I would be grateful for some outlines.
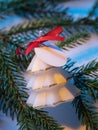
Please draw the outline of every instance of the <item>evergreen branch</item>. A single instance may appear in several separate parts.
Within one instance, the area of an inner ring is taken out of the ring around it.
[[[25,33],[29,31],[32,31],[37,29],[50,28],[56,26],[61,26],[68,27],[72,28],[73,27],[77,29],[79,32],[78,28],[82,29],[82,30],[86,29],[84,30],[90,30],[89,27],[94,27],[96,29],[96,33],[98,28],[97,23],[97,19],[95,20],[85,21],[85,19],[82,19],[76,22],[73,22],[72,18],[67,17],[65,21],[65,18],[62,18],[62,14],[61,16],[60,14],[61,18],[60,16],[58,20],[58,18],[56,15],[55,19],[53,15],[53,17],[49,17],[40,19],[37,19],[33,20],[35,19],[28,21],[30,22],[26,22],[20,25],[18,25],[14,27],[13,27],[8,31],[4,31],[3,29],[0,33],[0,37],[3,38],[5,37],[5,39],[11,36],[11,35],[15,35]],[[87,29],[84,27],[88,26]],[[68,30],[67,27],[66,30]]]
[[[8,112],[12,118],[13,119],[16,115],[19,126],[20,124],[19,130],[32,130],[32,129],[36,130],[38,126],[39,127],[42,128],[46,130],[61,130],[62,128],[56,122],[53,118],[49,116],[43,111],[38,110],[31,108],[28,105],[27,107],[26,101],[28,96],[26,92],[27,91],[25,87],[25,82],[23,78],[22,77],[20,72],[18,72],[18,68],[16,67],[17,65],[10,59],[10,55],[7,53],[3,53],[0,49],[0,63],[1,61],[0,68],[0,73],[1,77],[0,84],[0,89],[2,93],[0,96],[0,110],[2,110],[7,116]]]
[[[24,104],[23,102],[27,96],[26,92],[23,90],[27,90],[26,89],[25,87],[21,87],[25,85],[25,83],[21,75],[21,74],[16,73],[17,71],[17,69],[14,63],[13,64],[9,56],[7,55],[9,54],[4,54],[0,49],[0,63],[1,61],[0,68],[0,72],[1,78],[2,78],[0,82],[1,86],[0,86],[3,91],[4,89],[5,94],[4,92],[5,95],[1,95],[6,97],[4,98],[3,96],[2,101],[0,99],[0,104],[1,104],[0,106],[4,113],[5,111],[6,115],[9,111],[10,108],[10,113],[10,114],[13,119],[14,117],[14,113],[11,112],[15,112],[16,113],[18,109],[19,104],[23,105],[24,107],[23,103]],[[20,95],[22,95],[22,98],[20,98]],[[20,87],[20,91],[18,91],[19,89]],[[14,103],[14,99],[16,100]],[[14,111],[11,111],[12,110],[14,109]],[[13,105],[10,104],[12,103]]]
[[[97,20],[98,22],[98,18],[97,16],[94,20],[88,17],[84,18],[79,20],[78,19],[76,23],[78,23],[76,24],[80,23],[80,25],[86,25],[87,28],[88,26],[93,28],[96,33],[98,33],[98,24]]]
[[[49,116],[48,117],[46,113],[42,111],[42,112],[38,110],[35,110],[36,114],[37,112],[35,120],[40,119],[39,124],[44,130],[63,130],[63,126],[62,128],[57,122],[53,120],[54,119]],[[31,110],[32,112],[32,107]],[[47,117],[47,118],[46,119],[46,117]]]
[[[53,2],[44,0],[40,1],[41,0],[35,0],[37,1],[33,0],[29,1],[27,0],[23,1],[25,0],[11,0],[10,2],[8,1],[4,1],[0,2],[0,13],[1,11],[0,15],[5,15],[14,11],[14,13],[19,14],[17,15],[21,15],[26,17],[30,16],[28,15],[34,16],[36,11],[36,15],[40,14],[45,13],[46,15],[47,9],[50,5],[51,10],[50,8],[51,11],[53,7],[54,6],[58,3],[57,2]],[[53,13],[52,11],[51,13]]]
[[[83,75],[81,76],[74,76],[73,78],[75,82],[75,85],[80,89],[83,91],[87,91],[88,93],[88,95],[90,95],[94,101],[95,100],[98,98],[98,86],[97,88],[98,84],[98,79],[92,79],[88,78]]]
[[[98,111],[96,107],[95,109],[94,103],[88,95],[87,97],[88,93],[83,93],[82,91],[82,94],[80,96],[76,97],[74,101],[73,100],[73,105],[74,105],[76,109],[76,113],[78,114],[78,118],[84,126],[85,124],[86,126],[86,130],[98,130],[98,112],[96,111]]]
[[[98,62],[94,60],[93,61],[84,66],[78,67],[73,68],[74,63],[71,63],[70,60],[67,64],[69,65],[65,65],[64,68],[66,71],[66,66],[70,65],[70,68],[67,68],[67,71],[73,75],[68,79],[73,78],[74,80],[74,85],[81,90],[81,95],[75,98],[73,102],[73,106],[74,105],[76,109],[76,113],[78,114],[78,118],[84,126],[85,124],[86,126],[86,130],[97,130],[98,128],[98,109],[94,104],[94,103],[98,98],[98,73],[95,72],[98,72]],[[72,70],[71,68],[72,66]]]
[[[8,1],[1,1],[0,4],[0,12],[4,13],[3,14],[7,12],[19,9],[24,7],[28,5],[28,6],[31,5],[35,5],[36,2],[33,0],[29,1],[25,0],[25,2],[22,0],[11,0],[10,2]]]
[[[72,20],[71,19],[67,19],[65,20],[61,18],[54,19],[52,16],[51,18],[39,19],[34,20],[34,19],[29,21],[29,22],[24,23],[20,25],[13,27],[7,32],[6,30],[6,32],[4,31],[0,32],[2,37],[2,35],[5,36],[13,35],[14,34],[15,35],[21,33],[26,33],[27,31],[31,31],[37,29],[47,28],[57,26],[61,25],[60,26],[66,25],[66,26],[70,24],[71,26]]]
[[[70,71],[71,74],[72,72],[73,76],[76,75],[74,76],[78,75],[77,76],[85,75],[83,76],[89,75],[90,76],[97,72],[98,70],[98,62],[96,60],[92,60],[92,61],[85,65],[79,66],[81,67],[72,68]],[[65,64],[65,66],[66,66],[66,65]]]
[[[71,70],[70,71],[72,75],[72,76],[74,79],[75,83],[77,86],[78,87],[81,89],[84,88],[87,90],[89,95],[95,100],[98,98],[97,93],[98,95],[98,86],[97,88],[98,84],[98,72],[97,74],[98,70],[98,61],[97,63],[94,59],[93,61],[88,63],[87,65],[79,67],[74,68]],[[83,90],[84,92],[84,89]]]
[[[23,23],[23,24],[12,28],[8,31],[0,31],[0,108],[4,113],[9,114],[12,118],[17,117],[18,124],[20,125],[19,130],[44,130],[42,129],[49,130],[61,130],[61,127],[52,117],[48,116],[46,112],[29,107],[26,103],[27,97],[28,97],[27,90],[25,87],[25,82],[21,73],[20,70],[24,71],[27,66],[28,65],[33,54],[31,54],[27,57],[23,56],[19,57],[15,57],[15,51],[16,47],[23,43],[37,37],[38,33],[32,31],[38,29],[42,29],[44,28],[47,33],[47,29],[56,26],[64,26],[65,32],[64,36],[68,32],[69,36],[64,43],[57,44],[61,47],[74,47],[78,44],[82,44],[82,41],[88,39],[88,34],[82,31],[85,29],[88,32],[93,30],[94,32],[98,32],[98,18],[92,19],[91,18],[97,7],[95,4],[93,8],[88,17],[75,21],[71,17],[66,15],[66,13],[63,14],[55,11],[55,7],[53,6],[56,4],[55,0],[53,4],[48,4],[46,0],[38,3],[33,0],[29,2],[26,0],[12,0],[9,2],[6,1],[0,2],[1,6],[0,10],[2,15],[7,12],[11,12],[13,10],[20,14],[20,12],[24,14],[29,13],[34,15],[35,20],[31,20],[27,23]],[[98,130],[98,111],[94,103],[95,100],[98,99],[98,64],[95,60],[84,66],[73,68],[74,63],[68,63],[63,67],[72,74],[70,78],[74,78],[74,83],[81,91],[81,95],[75,98],[72,104],[76,107],[76,111],[81,122],[87,126],[87,130]],[[75,30],[76,34],[73,34]],[[2,42],[5,44],[1,44]],[[49,7],[51,8],[46,8]]]
[[[18,64],[21,71],[25,72],[26,69],[30,63],[30,62],[34,55],[34,52],[31,53],[27,56],[24,55],[20,56],[16,56],[15,52],[14,55],[11,57],[14,61],[15,62]],[[22,63],[22,64],[21,65],[21,63]]]
[[[73,104],[76,108],[76,113],[78,114],[78,118],[84,126],[85,125],[86,125],[86,129],[89,130],[97,130],[98,128],[98,114],[96,106],[94,106],[94,100],[98,99],[98,79],[96,76],[95,79],[90,78],[92,72],[94,72],[98,71],[98,62],[93,61],[89,63],[85,66],[77,67],[71,70],[70,73],[71,71],[73,75],[72,76],[74,80],[74,85],[80,89],[81,91],[81,95],[75,98],[75,101],[74,99]],[[84,75],[88,75],[88,77],[87,77]]]
[[[20,25],[16,27],[12,27],[8,32],[7,34],[7,30],[5,33],[5,31],[0,33],[0,37],[2,42],[6,44],[6,43],[10,43],[9,44],[17,47],[18,46],[22,43],[26,42],[30,42],[30,40],[36,38],[36,36],[40,35],[38,33],[38,31],[34,31],[39,28],[42,29],[43,26],[48,27],[48,24],[50,28],[52,25],[51,19],[46,19],[45,21],[45,18],[43,23],[43,20],[38,20],[40,21],[36,20],[32,21],[28,24],[26,25],[27,24]],[[59,20],[61,19],[57,20],[57,24],[60,25],[61,25],[61,22],[63,26],[63,23]],[[54,26],[56,22],[54,19],[54,23],[53,27]],[[67,21],[66,19],[66,21],[68,24],[70,20]],[[46,28],[44,31],[47,30]],[[63,22],[65,22],[64,20]]]
[[[92,9],[89,13],[88,17],[95,16],[95,11],[97,10],[98,6],[98,0],[96,0],[96,1]]]
[[[90,62],[85,66],[82,66],[81,70],[80,68],[80,74],[82,71],[82,74],[87,75],[94,76],[97,71],[98,73],[98,62],[95,61],[97,60],[94,60]],[[97,76],[97,75],[96,74],[96,76]]]
[[[89,36],[90,35],[86,32],[82,32],[78,33],[80,32],[77,33],[72,35],[66,39],[65,40],[64,42],[61,42],[57,44],[58,46],[62,48],[63,46],[63,49],[72,48],[77,46],[75,45],[81,45],[82,44],[84,40],[88,40]],[[82,41],[82,42],[81,43],[81,41]]]
[[[1,32],[0,37],[3,43],[6,43],[4,44],[8,43],[12,45],[17,47],[18,46],[22,43],[26,42],[30,42],[31,39],[36,39],[34,38],[38,37],[38,29],[37,31],[33,31],[34,28],[37,29],[35,25],[36,25],[36,21],[34,26],[30,24],[24,27],[23,26],[22,24],[21,26],[14,28],[16,27],[11,28],[8,33],[6,32]],[[71,28],[70,26],[70,31],[69,33],[69,29],[65,26],[63,27],[64,29],[64,34],[65,32],[64,36],[66,35],[67,37],[66,33],[68,33],[69,36],[69,34],[72,36],[68,38],[67,38],[65,42],[62,42],[58,44],[58,46],[63,47],[65,45],[64,49],[67,49],[69,47],[75,47],[78,43],[78,45],[83,43],[84,42],[86,41],[84,40],[88,40],[89,34],[89,32],[85,31],[84,30],[85,26],[83,29],[83,27],[79,27],[82,29],[78,30],[77,31],[77,27],[75,25],[74,30],[76,34],[73,34],[73,27]],[[66,25],[72,22],[70,21],[72,20],[69,20],[67,21],[66,19]],[[48,32],[46,31],[45,33],[45,31],[48,28],[45,28],[44,30],[45,34],[46,33]],[[62,21],[58,21],[58,25],[59,23],[60,22]],[[51,23],[52,24],[48,26],[50,26],[53,24]],[[49,23],[47,22],[46,22],[47,24]],[[54,23],[53,27],[55,25]]]

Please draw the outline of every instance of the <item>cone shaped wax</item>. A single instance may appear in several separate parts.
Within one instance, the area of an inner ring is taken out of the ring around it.
[[[69,88],[63,86],[59,86],[61,87],[51,88],[46,91],[32,92],[27,101],[27,104],[35,108],[51,107],[55,106],[61,103],[69,101],[74,99],[75,96],[77,96],[78,92],[77,90],[76,93],[72,94],[73,93],[70,89],[69,91]]]
[[[53,87],[57,85],[65,84],[66,82],[66,77],[65,77],[59,72],[61,71],[55,68],[52,68],[52,69],[45,71],[44,71],[40,73],[34,74],[29,81],[27,85],[27,88],[32,88],[32,90],[45,89],[50,88],[48,87]]]
[[[41,47],[35,48],[35,52],[38,58],[42,61],[49,65],[53,66],[58,67],[65,65],[65,64],[67,60],[67,58],[66,58],[64,53],[62,51],[58,50],[48,47],[44,46],[45,47]]]
[[[60,50],[56,50],[56,49],[44,46],[45,47],[39,47],[34,49],[35,51],[35,55],[27,69],[27,74],[29,78],[25,77],[27,81],[27,87],[31,92],[29,97],[27,101],[27,104],[35,108],[52,107],[64,102],[66,102],[74,99],[75,97],[76,96],[80,94],[80,90],[71,84],[71,82],[67,81],[67,79],[69,76],[69,74],[61,68],[66,62],[66,58],[64,53]]]
[[[35,72],[39,71],[46,70],[52,67],[52,66],[49,65],[43,62],[35,55],[32,60],[27,69],[27,71]]]

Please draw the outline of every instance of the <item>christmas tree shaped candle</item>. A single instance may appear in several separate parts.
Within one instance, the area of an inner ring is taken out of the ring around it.
[[[67,59],[63,50],[58,47],[55,45],[50,43],[50,41],[48,43],[48,40],[54,40],[64,41],[64,37],[58,35],[63,31],[61,27],[58,27],[56,28],[44,35],[29,43],[28,47],[26,48],[25,52],[26,56],[28,54],[34,49],[35,53],[35,55],[32,60],[27,69],[27,73],[28,75],[26,77],[27,83],[27,87],[30,91],[30,93],[29,97],[27,101],[27,104],[35,108],[41,108],[46,107],[55,106],[63,102],[65,102],[71,100],[80,93],[80,90],[78,89],[74,86],[70,84],[68,85],[70,86],[66,86],[66,83],[68,83],[67,79],[68,73],[61,68],[66,63]],[[17,51],[17,55],[20,55],[20,48],[18,48]]]
[[[46,107],[55,106],[63,102],[65,102],[74,99],[75,95],[76,97],[80,91],[74,86],[74,88],[71,84],[69,87],[66,87],[66,79],[68,75],[61,67],[62,66],[66,63],[66,58],[63,52],[59,50],[58,50],[48,47],[44,46],[46,47],[41,47],[35,48],[35,55],[27,69],[27,71],[30,71],[31,76],[27,83],[27,89],[28,87],[31,91],[31,93],[27,101],[27,104],[35,108],[41,108]]]

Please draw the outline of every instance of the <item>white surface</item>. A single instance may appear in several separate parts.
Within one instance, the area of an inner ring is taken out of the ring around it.
[[[34,49],[36,54],[38,58],[47,64],[53,66],[58,67],[62,66],[66,63],[67,59],[64,53],[61,51],[48,47],[39,47]]]
[[[31,106],[35,107],[36,108],[42,108],[52,106],[50,107],[55,106],[62,103],[63,102],[65,102],[72,101],[75,97],[76,96],[80,94],[80,90],[74,86],[73,85],[70,80],[66,81],[66,78],[69,77],[68,73],[61,68],[53,68],[47,71],[44,71],[40,73],[35,74],[32,76],[31,77],[30,82],[28,82],[27,86],[32,88],[31,91],[30,95],[27,101],[27,103]]]
[[[35,72],[37,72],[49,69],[50,67],[51,69],[51,66],[43,62],[35,55],[34,56],[29,65],[27,69],[27,72],[30,71],[34,73]]]
[[[32,90],[38,90],[39,92],[40,88],[42,91],[42,89],[46,89],[50,87],[54,87],[52,86],[56,87],[54,86],[64,84],[66,83],[66,77],[62,75],[62,71],[64,70],[56,68],[51,68],[51,69],[43,71],[38,73],[38,72],[32,75],[31,73],[31,78],[29,80],[27,84],[27,88],[32,88]]]

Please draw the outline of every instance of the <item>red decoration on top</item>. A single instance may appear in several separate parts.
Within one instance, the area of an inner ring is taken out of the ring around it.
[[[16,51],[16,55],[19,56],[21,55],[21,51],[19,46]]]
[[[26,56],[27,55],[36,47],[37,47],[42,43],[49,40],[55,40],[64,41],[64,37],[59,36],[59,34],[63,31],[61,27],[57,27],[55,28],[47,33],[47,34],[44,35],[31,42],[30,42],[25,51]],[[20,54],[20,51],[18,47],[16,52],[19,52],[17,53],[19,57]]]

